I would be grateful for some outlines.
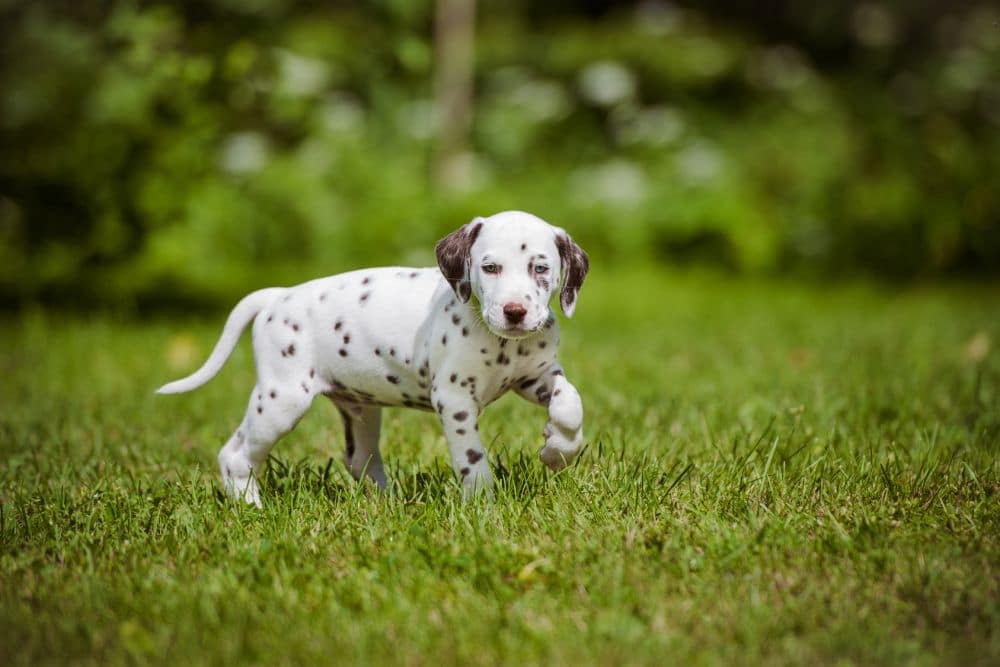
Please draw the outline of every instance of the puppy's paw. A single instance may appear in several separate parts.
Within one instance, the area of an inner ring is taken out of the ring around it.
[[[244,478],[228,477],[223,476],[223,484],[228,495],[236,499],[255,506],[259,508],[262,507],[258,486],[255,480],[252,476]]]
[[[553,471],[558,471],[566,467],[575,459],[583,444],[583,438],[582,429],[568,430],[562,428],[553,421],[549,421],[543,432],[546,444],[539,453],[539,459]]]

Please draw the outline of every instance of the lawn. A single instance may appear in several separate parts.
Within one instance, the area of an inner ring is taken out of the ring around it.
[[[382,449],[399,492],[388,498],[350,480],[342,466],[343,437],[333,405],[319,404],[277,448],[266,477],[263,510],[238,506],[220,497],[215,453],[239,421],[253,380],[252,362],[246,339],[214,382],[192,394],[161,398],[153,389],[201,364],[225,317],[143,320],[29,310],[0,324],[0,664],[21,664],[587,664],[996,664],[1000,659],[1000,358],[1000,288],[985,286],[908,287],[776,283],[647,270],[607,272],[596,266],[585,285],[575,319],[563,322],[562,363],[584,398],[588,448],[576,466],[554,476],[537,462],[545,413],[509,395],[490,408],[480,427],[501,481],[495,501],[463,503],[448,468],[445,443],[432,414],[390,409],[384,423]]]

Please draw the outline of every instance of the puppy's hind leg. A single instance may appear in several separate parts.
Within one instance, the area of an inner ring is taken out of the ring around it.
[[[380,489],[385,489],[387,482],[379,449],[381,414],[381,407],[339,401],[335,403],[342,417],[345,431],[345,465],[355,480],[365,475],[374,481]]]
[[[273,445],[294,427],[311,404],[313,394],[273,388],[263,390],[259,384],[252,393],[246,414],[240,426],[221,450],[218,457],[224,488],[229,495],[261,507],[257,479]]]

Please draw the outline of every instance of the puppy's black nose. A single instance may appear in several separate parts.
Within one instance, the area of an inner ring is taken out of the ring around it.
[[[509,303],[504,306],[503,311],[508,322],[512,324],[518,324],[523,320],[528,310],[522,305],[515,303]]]

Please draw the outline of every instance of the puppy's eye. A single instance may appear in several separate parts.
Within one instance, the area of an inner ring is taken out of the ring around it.
[[[542,274],[547,273],[549,269],[550,268],[544,265],[535,265],[534,268],[534,273],[537,274]]]
[[[490,274],[496,274],[500,272],[500,268],[497,264],[493,263],[488,263],[481,266],[483,272]]]

